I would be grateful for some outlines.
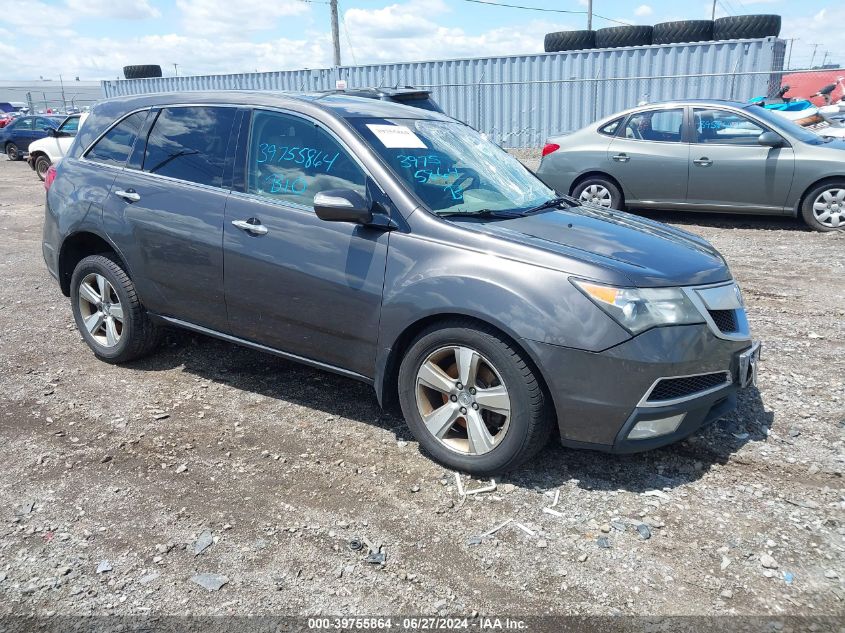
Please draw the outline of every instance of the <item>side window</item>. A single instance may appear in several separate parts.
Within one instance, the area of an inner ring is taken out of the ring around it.
[[[757,139],[765,130],[760,126],[741,115],[728,111],[713,109],[694,109],[695,139],[697,143],[708,143],[738,145],[758,145]]]
[[[142,111],[131,114],[109,130],[88,152],[84,157],[89,160],[122,167],[128,156],[136,137],[146,118],[148,111]]]
[[[153,125],[147,141],[143,165],[143,171],[187,181],[217,187],[222,187],[226,153],[232,127],[237,110],[230,107],[174,107],[162,109]]]
[[[315,194],[320,191],[331,189],[351,189],[366,195],[366,176],[359,166],[335,140],[331,135],[314,124],[296,116],[259,110],[253,113],[247,162],[247,192],[276,200],[312,207]]]
[[[29,130],[33,130],[33,119],[29,118],[20,119],[14,124],[13,129],[21,131]]]
[[[683,108],[664,110],[657,110],[635,113],[630,116],[625,125],[624,136],[630,139],[651,141],[674,142],[681,142],[683,123]]]
[[[56,127],[56,123],[47,119],[41,118],[37,118],[35,124],[35,129],[42,131],[49,129],[52,129]]]
[[[622,119],[617,119],[603,126],[598,130],[601,134],[609,136],[615,136],[619,128]]]

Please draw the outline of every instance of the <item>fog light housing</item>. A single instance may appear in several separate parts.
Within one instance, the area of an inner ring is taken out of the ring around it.
[[[671,417],[655,419],[643,420],[637,423],[626,437],[633,440],[640,439],[647,439],[672,433],[677,430],[687,413],[682,413]]]

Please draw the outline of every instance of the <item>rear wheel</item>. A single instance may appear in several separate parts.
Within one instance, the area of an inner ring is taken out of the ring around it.
[[[16,161],[20,159],[20,151],[16,144],[10,142],[6,145],[5,149],[9,160]]]
[[[122,363],[142,357],[152,351],[158,343],[161,330],[151,322],[138,297],[133,283],[120,264],[108,255],[92,255],[81,260],[74,270],[71,281],[70,293],[74,318],[79,331],[88,345],[99,359],[113,363]]]
[[[533,456],[547,443],[552,423],[540,384],[526,358],[494,330],[470,322],[454,321],[425,330],[409,348],[400,366],[399,379],[400,404],[406,421],[423,448],[437,460],[450,468],[481,475],[512,469]]]
[[[802,216],[807,225],[811,228],[818,231],[845,230],[845,180],[825,182],[814,188],[805,196],[802,208]]]
[[[35,160],[34,165],[35,170],[37,174],[41,181],[45,181],[46,174],[51,164],[50,160],[47,156],[43,155],[39,155]]]
[[[599,176],[594,177],[590,177],[580,182],[575,188],[572,195],[584,204],[592,204],[607,209],[624,210],[624,200],[621,192],[617,186],[607,178]]]

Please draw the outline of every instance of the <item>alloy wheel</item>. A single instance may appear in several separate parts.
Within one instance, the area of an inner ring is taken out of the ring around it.
[[[96,273],[91,273],[84,278],[79,286],[78,297],[80,313],[85,328],[97,343],[102,346],[111,348],[119,343],[124,327],[124,316],[123,309],[118,296],[114,288],[104,276]]]
[[[586,187],[579,196],[579,201],[589,203],[606,208],[611,208],[612,204],[612,196],[610,191],[604,186],[596,184],[593,184]]]
[[[845,227],[845,188],[832,188],[824,191],[816,198],[813,204],[813,214],[816,220],[824,226],[834,228]]]
[[[450,450],[464,454],[479,455],[489,452],[501,443],[509,429],[511,414],[511,403],[507,388],[498,371],[491,362],[474,349],[464,346],[449,346],[440,348],[429,354],[417,371],[415,396],[418,411],[427,430],[443,445]]]

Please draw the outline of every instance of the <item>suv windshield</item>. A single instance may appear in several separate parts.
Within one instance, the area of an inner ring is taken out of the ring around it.
[[[406,119],[352,119],[351,123],[408,187],[434,212],[440,214],[465,213],[480,213],[486,211],[506,211],[514,213],[529,210],[554,198],[556,194],[534,176],[516,159],[469,127],[459,122]]]

